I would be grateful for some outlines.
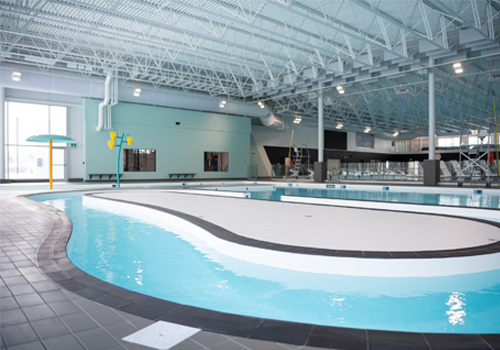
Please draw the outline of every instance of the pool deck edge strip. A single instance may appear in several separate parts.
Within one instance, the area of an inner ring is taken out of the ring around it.
[[[85,194],[85,196],[94,197],[105,200],[118,202],[136,205],[163,212],[176,216],[193,224],[202,228],[218,238],[234,243],[257,248],[292,253],[333,257],[363,258],[380,259],[419,259],[469,257],[471,256],[500,253],[500,241],[484,245],[458,249],[448,250],[422,251],[409,251],[405,252],[401,251],[364,251],[323,249],[289,245],[258,240],[242,236],[217,225],[189,214],[166,208],[127,200],[112,198],[99,197],[97,192],[93,194]],[[450,217],[464,220],[468,220],[491,225],[500,229],[500,223],[484,220],[466,217],[461,217],[449,215],[428,213],[421,213],[402,211],[393,211],[397,213],[406,213],[418,215],[425,215],[445,217]],[[391,211],[392,210],[368,208],[356,208],[354,209]],[[318,205],[313,203],[302,203],[286,202],[290,204],[309,205]],[[231,198],[235,199],[246,200],[243,198]]]
[[[259,318],[224,313],[175,303],[141,294],[107,283],[84,272],[71,263],[66,252],[66,247],[72,232],[72,222],[65,213],[57,209],[29,200],[43,207],[54,220],[54,226],[36,252],[37,265],[47,277],[63,288],[83,297],[124,312],[156,321],[162,320],[197,328],[207,331],[253,339],[324,348],[337,348],[354,349],[360,346],[369,350],[371,346],[383,348],[397,346],[401,348],[420,346],[431,350],[433,344],[439,345],[441,349],[455,349],[457,344],[467,343],[472,348],[480,348],[486,345],[492,349],[500,349],[496,344],[500,344],[500,334],[454,334],[420,333],[371,330],[322,326]]]

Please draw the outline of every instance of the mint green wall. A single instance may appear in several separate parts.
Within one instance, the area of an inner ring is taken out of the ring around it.
[[[196,173],[196,178],[246,178],[248,174],[248,166],[250,162],[250,148],[251,120],[247,118],[209,113],[182,110],[125,103],[120,103],[112,108],[113,121],[112,125],[113,129],[117,129],[119,133],[131,134],[134,138],[132,146],[124,144],[122,149],[131,148],[156,149],[157,153],[156,172],[131,172],[123,173],[123,152],[120,158],[120,172],[124,174],[122,179],[166,179],[169,173],[178,173],[187,172]],[[88,174],[101,173],[115,173],[118,148],[110,150],[107,144],[109,137],[109,130],[96,131],[99,100],[83,99],[84,132],[85,146],[84,159],[85,163],[84,170],[85,179],[88,179]],[[203,172],[203,158],[204,152],[229,152],[229,172]],[[177,127],[176,122],[182,123]]]

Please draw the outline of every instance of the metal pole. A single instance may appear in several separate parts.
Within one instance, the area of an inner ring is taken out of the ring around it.
[[[318,104],[318,162],[323,162],[324,160],[324,136],[323,103],[323,91],[319,91]]]
[[[121,151],[124,135],[122,132],[121,138],[119,143],[119,147],[117,161],[117,187],[120,188],[120,176],[119,174],[120,158]]]
[[[494,100],[494,111],[495,131],[495,136],[496,154],[497,172],[497,176],[500,176],[500,165],[499,148],[498,129],[497,115],[496,110],[496,104]]]
[[[288,157],[288,163],[285,167],[285,178],[286,178],[288,174],[288,170],[291,164],[291,150],[293,142],[294,133],[294,129],[293,128],[291,135],[289,150]]]
[[[52,191],[53,187],[53,141],[51,138],[49,141],[49,176],[50,188]]]
[[[436,132],[435,123],[435,100],[436,102],[435,93],[435,76],[434,59],[430,56],[429,61],[428,77],[429,83],[429,160],[435,160],[435,136]]]
[[[5,169],[5,161],[4,157],[5,151],[5,141],[4,137],[5,133],[4,126],[5,128],[5,88],[0,87],[0,180],[6,178]]]

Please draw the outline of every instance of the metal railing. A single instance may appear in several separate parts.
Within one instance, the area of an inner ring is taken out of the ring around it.
[[[423,181],[423,168],[419,162],[383,162],[378,163],[352,163],[344,164],[341,169],[329,168],[328,178],[333,181],[355,180],[380,181]]]
[[[352,163],[342,164],[341,167],[328,169],[327,176],[327,181],[339,182],[352,180],[357,181],[394,181],[423,182],[424,171],[423,166],[423,162],[413,161],[411,162],[391,162],[369,163]],[[469,161],[462,161],[461,165],[457,160],[440,162],[440,182],[466,183],[470,182],[477,183],[499,183],[500,179],[497,175],[497,169],[496,160],[492,165],[485,160],[480,163],[481,167],[470,167]],[[276,164],[272,166],[272,178],[279,179],[313,179],[314,173],[312,167],[305,167],[298,172],[289,168],[287,174],[285,174],[286,168],[284,164]]]
[[[273,164],[272,166],[271,177],[274,179],[313,179],[314,175],[314,171],[313,167],[309,164],[303,164],[299,166],[287,166],[284,164]]]

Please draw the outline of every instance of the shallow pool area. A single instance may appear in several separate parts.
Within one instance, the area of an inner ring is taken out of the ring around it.
[[[284,187],[276,186],[273,190],[269,185],[262,188],[248,186],[228,187],[219,187],[218,190],[225,191],[235,191],[250,192],[250,198],[256,199],[280,201],[282,196],[297,196],[338,199],[374,201],[436,205],[447,206],[456,206],[480,208],[500,209],[500,190],[498,194],[483,194],[482,191],[476,193],[471,189],[468,194],[460,193],[438,193],[424,192],[400,191],[395,187],[382,187],[381,190],[358,190],[356,185],[351,185],[347,188],[341,188],[347,185],[330,185],[332,188],[308,188],[289,186]]]
[[[440,277],[398,278],[362,277],[307,273],[276,268],[224,256],[209,246],[198,241],[182,228],[172,225],[166,229],[150,222],[114,213],[113,210],[97,209],[83,202],[81,193],[38,195],[30,198],[65,211],[73,223],[73,231],[67,250],[70,259],[77,267],[102,280],[133,291],[183,304],[235,314],[322,325],[367,329],[438,333],[500,333],[500,270],[479,273]]]

